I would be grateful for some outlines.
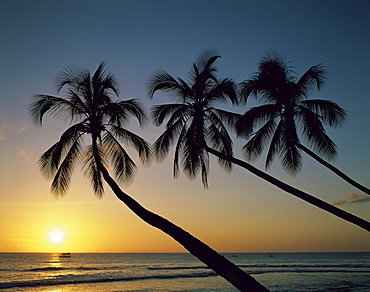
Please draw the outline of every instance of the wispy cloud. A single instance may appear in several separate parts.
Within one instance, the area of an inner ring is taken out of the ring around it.
[[[7,136],[11,135],[11,134],[15,133],[19,134],[24,132],[30,127],[27,125],[20,125],[13,122],[5,122],[1,124],[0,129],[0,141],[5,140]],[[4,120],[6,118],[2,117],[1,116],[0,120]]]
[[[351,193],[346,199],[336,201],[331,203],[331,204],[336,206],[341,205],[355,203],[363,203],[370,202],[370,196],[364,195],[366,196],[359,196],[355,193]]]
[[[31,160],[35,157],[34,156],[32,153],[28,152],[27,148],[20,150],[17,154],[17,156],[27,160]]]
[[[4,140],[7,133],[12,125],[12,123],[8,122],[4,123],[0,126],[0,141]]]
[[[17,132],[18,133],[22,133],[26,131],[27,130],[29,126],[27,125],[22,125]]]

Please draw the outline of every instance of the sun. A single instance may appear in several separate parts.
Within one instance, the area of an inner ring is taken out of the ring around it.
[[[65,236],[66,236],[65,232],[64,232],[60,230],[54,230],[48,233],[49,238],[52,243],[62,243]]]

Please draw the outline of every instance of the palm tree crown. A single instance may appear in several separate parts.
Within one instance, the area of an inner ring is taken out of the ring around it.
[[[201,172],[203,185],[207,187],[207,180],[209,169],[209,155],[205,148],[208,144],[225,154],[232,156],[232,149],[233,143],[226,129],[225,124],[229,126],[235,125],[238,115],[213,107],[217,103],[222,103],[230,101],[236,105],[237,99],[235,83],[229,78],[221,79],[216,78],[217,69],[214,62],[221,57],[213,50],[207,50],[201,54],[190,70],[190,79],[189,84],[180,78],[175,79],[163,70],[155,72],[149,82],[149,97],[152,98],[155,92],[159,90],[170,93],[172,98],[178,103],[172,104],[157,105],[152,108],[152,114],[155,125],[159,126],[168,118],[166,129],[154,143],[154,153],[157,159],[161,161],[167,156],[170,146],[176,142],[174,158],[174,176],[177,177],[179,173],[179,159],[185,174],[192,180]],[[226,170],[231,171],[231,163],[220,158],[219,163]]]
[[[123,101],[119,100],[113,101],[114,96],[118,97],[117,83],[115,77],[105,70],[105,65],[103,61],[92,76],[88,70],[75,67],[66,68],[57,75],[57,93],[61,91],[63,87],[68,87],[67,98],[41,94],[34,95],[35,100],[30,107],[30,115],[36,125],[41,125],[44,114],[49,114],[57,118],[68,121],[72,124],[61,136],[59,140],[40,157],[39,162],[42,173],[49,177],[53,177],[51,189],[54,194],[63,196],[69,187],[72,173],[77,162],[81,162],[86,176],[90,179],[94,192],[100,197],[104,192],[101,174],[98,168],[99,164],[106,166],[110,163],[118,180],[124,183],[129,183],[135,174],[136,166],[124,148],[121,143],[134,147],[138,152],[142,162],[149,162],[150,148],[146,141],[130,131],[124,128],[130,117],[135,117],[141,125],[147,120],[145,112],[141,105],[134,99]],[[92,143],[85,147],[85,136],[90,136]]]
[[[300,137],[304,139],[312,150],[329,160],[335,159],[337,153],[336,146],[326,133],[324,126],[326,124],[332,127],[342,126],[346,118],[346,111],[335,103],[327,100],[313,99],[307,99],[310,92],[315,89],[319,89],[323,86],[325,77],[325,69],[321,64],[311,67],[297,80],[292,69],[285,60],[274,53],[268,53],[260,62],[258,70],[252,78],[241,83],[241,93],[242,101],[246,101],[250,95],[254,96],[264,103],[247,111],[237,123],[237,131],[239,135],[250,139],[243,148],[247,159],[252,160],[259,157],[269,143],[265,167],[269,167],[278,153],[280,155],[282,167],[291,174],[295,174],[300,170],[302,162],[300,151],[301,142]]]

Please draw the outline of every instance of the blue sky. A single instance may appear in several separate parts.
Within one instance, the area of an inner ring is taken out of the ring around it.
[[[103,59],[119,81],[120,98],[140,98],[147,107],[170,101],[165,94],[157,93],[152,101],[147,99],[146,82],[156,69],[163,69],[173,76],[185,78],[192,63],[200,52],[209,47],[216,48],[223,57],[217,62],[220,77],[229,77],[239,82],[250,77],[256,70],[259,59],[268,51],[274,50],[291,61],[298,76],[314,65],[323,63],[328,72],[326,86],[319,92],[313,92],[312,97],[332,100],[347,110],[350,118],[341,129],[328,129],[328,133],[338,146],[339,157],[335,162],[336,166],[363,184],[370,186],[370,144],[369,123],[370,62],[369,51],[370,3],[366,1],[225,1],[159,1],[155,0],[123,1],[39,1],[1,0],[0,15],[0,103],[1,199],[4,203],[16,205],[27,197],[27,190],[37,189],[35,200],[53,202],[48,193],[49,182],[45,181],[37,171],[36,158],[57,140],[64,126],[49,119],[43,128],[35,128],[28,119],[27,111],[31,95],[38,93],[55,94],[54,81],[55,74],[67,65],[77,65],[94,71]],[[209,191],[203,190],[200,181],[190,182],[182,174],[178,181],[171,178],[172,165],[170,156],[163,164],[140,169],[137,179],[127,190],[138,197],[149,207],[153,206],[170,217],[182,214],[186,226],[186,212],[177,209],[185,204],[184,200],[193,200],[206,207],[210,198],[221,198],[216,209],[209,208],[209,216],[199,207],[198,222],[205,222],[203,227],[189,224],[200,236],[212,229],[209,217],[216,214],[227,199],[222,191],[230,193],[235,204],[224,214],[237,217],[226,229],[243,220],[232,211],[241,205],[253,203],[270,211],[264,214],[280,218],[291,211],[297,221],[300,208],[312,208],[300,202],[237,169],[226,177],[215,162],[211,167]],[[295,177],[290,177],[282,171],[277,160],[269,172],[275,176],[329,202],[344,200],[352,193],[362,194],[310,160],[305,158],[302,172]],[[370,221],[369,203],[349,204],[351,200],[340,206]],[[133,129],[152,143],[162,130],[151,126],[143,130],[133,124]],[[359,231],[336,218],[327,220],[329,230],[331,222],[340,230],[339,224],[346,225],[346,233],[336,233],[336,239]],[[146,195],[141,188],[151,180],[158,183],[158,195]],[[342,249],[362,250],[364,245],[346,245]],[[312,214],[308,212],[291,231],[307,221]],[[244,141],[235,140],[235,151],[237,156]],[[91,199],[96,201],[78,173],[75,182],[85,184]],[[242,113],[246,108],[224,107]],[[361,234],[360,239],[370,241],[369,236]],[[271,211],[278,203],[282,211]],[[292,243],[287,245],[284,250],[295,249]],[[324,230],[317,234],[317,246]],[[243,195],[245,188],[254,195]],[[254,164],[262,168],[262,159]],[[169,189],[178,195],[166,195]],[[14,186],[21,176],[22,184]],[[65,198],[60,204],[71,199]],[[5,196],[11,191],[13,196]],[[242,234],[240,230],[234,234]]]

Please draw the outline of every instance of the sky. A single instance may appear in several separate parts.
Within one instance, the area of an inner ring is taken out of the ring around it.
[[[171,102],[165,93],[157,93],[151,101],[147,97],[147,82],[153,72],[161,68],[173,76],[187,79],[189,70],[198,55],[207,48],[216,48],[222,57],[217,62],[219,76],[233,78],[236,83],[248,79],[256,71],[259,60],[267,51],[275,51],[286,58],[299,76],[312,66],[322,63],[327,69],[326,85],[318,92],[313,92],[310,97],[332,100],[348,111],[348,120],[342,128],[326,130],[338,147],[338,157],[333,164],[363,185],[370,186],[370,114],[369,50],[370,4],[367,0],[352,1],[236,0],[221,1],[213,0],[161,1],[155,0],[116,1],[112,0],[100,1],[88,0],[40,1],[0,0],[0,251],[7,252],[185,252],[184,248],[167,235],[143,222],[115,197],[108,187],[102,199],[96,198],[80,168],[76,168],[70,189],[64,198],[55,198],[50,193],[50,182],[40,174],[37,163],[38,157],[58,140],[59,136],[68,125],[47,117],[42,127],[35,127],[29,119],[28,110],[32,95],[40,93],[56,95],[55,75],[66,66],[77,65],[94,71],[101,61],[106,61],[109,69],[119,79],[120,99],[138,98],[148,110],[154,105]],[[177,180],[172,177],[172,152],[163,163],[153,163],[148,167],[139,166],[134,183],[122,189],[147,208],[180,226],[219,252],[303,252],[370,251],[370,233],[280,190],[243,169],[234,167],[230,175],[221,170],[215,159],[211,160],[208,190],[203,188],[200,178],[190,182],[182,172]],[[310,194],[369,221],[370,201],[366,195],[345,182],[319,164],[304,156],[302,172],[293,177],[285,173],[276,160],[268,173]],[[141,129],[133,120],[129,128],[152,144],[165,128],[151,125]],[[245,141],[234,137],[235,157],[243,158],[240,150]],[[237,109],[225,104],[219,107],[241,113],[256,103],[252,101],[245,106]],[[263,158],[253,164],[263,170]],[[49,236],[53,231],[60,231],[60,238]],[[129,149],[134,160],[138,154]]]

